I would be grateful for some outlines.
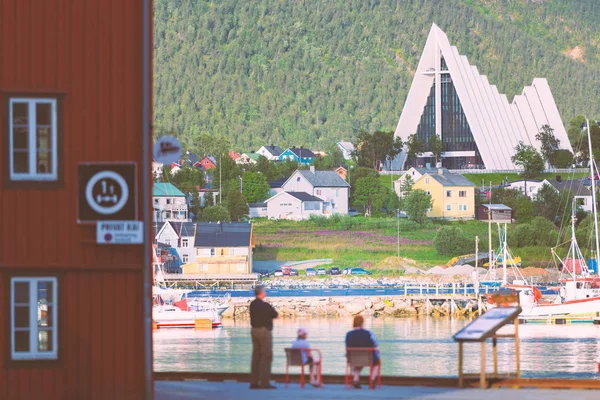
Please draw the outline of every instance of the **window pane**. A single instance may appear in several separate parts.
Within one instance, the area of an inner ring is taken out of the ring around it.
[[[28,144],[29,140],[28,133],[28,127],[17,127],[13,126],[13,150],[20,149],[28,149]]]
[[[53,349],[53,332],[49,330],[43,330],[38,333],[38,350],[41,351],[52,351]]]
[[[14,333],[15,346],[15,351],[18,352],[29,352],[30,350],[30,342],[29,344],[30,332],[28,331],[17,331],[15,332]]]
[[[30,311],[30,306],[14,306],[14,318],[15,328],[26,328],[30,327],[29,319]]]
[[[43,281],[39,281],[41,282],[38,282],[38,300],[43,300],[46,302],[52,302],[53,292],[52,293],[53,287],[53,286],[52,282]]]
[[[29,173],[29,151],[15,151],[13,154],[13,169],[14,173]]]
[[[36,132],[36,141],[37,149],[40,150],[46,150],[50,149],[51,145],[50,140],[51,135],[51,131],[50,127],[42,127],[38,126]]]
[[[38,307],[38,326],[41,327],[52,327],[53,325],[53,317],[52,319],[53,311],[54,307],[50,305],[40,304]]]
[[[29,122],[29,116],[28,103],[12,103],[13,111],[13,124],[23,124],[27,125]]]
[[[15,282],[14,285],[14,302],[17,303],[29,303],[29,283],[27,282]]]
[[[50,125],[51,123],[51,111],[52,105],[47,103],[39,103],[37,104],[36,105],[36,120],[37,118],[36,124],[39,125]]]
[[[38,151],[37,154],[37,173],[52,173],[51,160],[52,155],[51,151]]]

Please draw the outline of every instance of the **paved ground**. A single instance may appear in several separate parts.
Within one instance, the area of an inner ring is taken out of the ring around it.
[[[328,385],[320,390],[310,387],[301,390],[298,385],[291,385],[286,389],[284,385],[279,385],[277,390],[248,390],[248,384],[233,382],[214,382],[192,381],[181,382],[163,381],[156,381],[155,386],[155,400],[273,400],[277,399],[294,400],[306,400],[331,399],[356,400],[375,399],[388,400],[392,399],[439,400],[515,400],[519,399],[528,400],[600,400],[600,391],[578,390],[494,389],[483,390],[479,389],[466,389],[462,390],[446,388],[409,387],[383,387],[377,390],[361,389],[345,389],[343,385]]]

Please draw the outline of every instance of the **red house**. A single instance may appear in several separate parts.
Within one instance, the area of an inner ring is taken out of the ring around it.
[[[209,155],[210,156],[205,156],[200,162],[201,167],[205,170],[215,169],[217,167],[215,158]]]
[[[103,0],[45,0],[41,1],[1,0],[0,5],[0,134],[2,141],[0,164],[0,325],[0,399],[152,399],[151,339],[150,319],[151,295],[149,289],[151,251],[148,247],[150,231],[151,112],[152,0],[107,1]],[[130,203],[133,219],[144,222],[145,244],[127,245],[97,244],[96,223],[81,223],[81,169],[87,163],[120,163],[132,172],[129,180],[115,192],[112,184],[107,195],[98,197],[98,202],[123,200]]]

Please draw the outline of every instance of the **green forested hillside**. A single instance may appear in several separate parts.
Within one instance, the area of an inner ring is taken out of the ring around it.
[[[155,130],[179,132],[189,138],[204,133],[226,136],[240,151],[255,149],[264,144],[303,145],[323,148],[340,139],[353,139],[360,130],[393,129],[397,122],[423,46],[433,21],[447,33],[451,43],[511,98],[539,75],[548,79],[565,123],[576,114],[598,115],[600,110],[600,0],[298,0],[217,0],[155,0],[154,74],[155,86]]]

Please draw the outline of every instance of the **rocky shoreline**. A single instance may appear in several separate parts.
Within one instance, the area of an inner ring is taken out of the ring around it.
[[[301,297],[299,298],[273,298],[268,300],[284,318],[305,317],[320,317],[343,318],[357,315],[396,318],[424,316],[443,317],[452,317],[456,318],[465,317],[469,318],[478,315],[479,308],[485,308],[485,304],[480,303],[475,299],[413,299],[405,297]],[[241,319],[249,317],[248,307],[252,299],[248,298],[231,298],[230,307],[223,313],[222,318],[228,318]]]

